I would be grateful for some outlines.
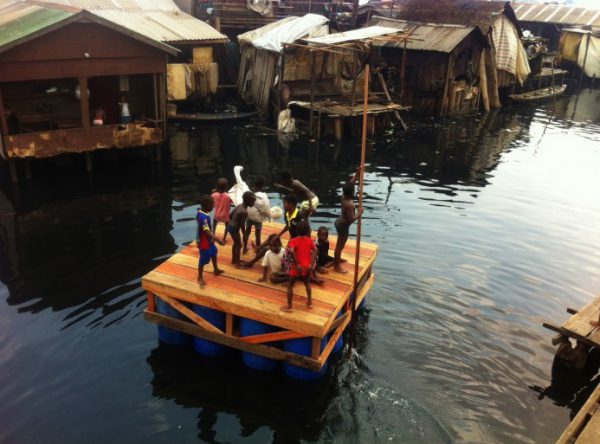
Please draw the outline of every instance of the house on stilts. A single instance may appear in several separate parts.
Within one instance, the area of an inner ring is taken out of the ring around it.
[[[393,11],[394,18],[424,23],[449,24],[454,24],[479,27],[490,43],[490,48],[485,49],[484,53],[488,86],[490,108],[499,108],[503,99],[508,96],[517,84],[522,84],[530,73],[530,69],[526,53],[520,39],[522,35],[521,27],[513,9],[509,2],[473,0],[398,0]]]
[[[129,2],[129,7],[119,8],[110,0],[103,0],[93,3],[76,0],[35,1],[11,0],[0,5],[0,127],[3,159],[8,160],[12,181],[18,180],[20,162],[24,164],[27,177],[31,176],[30,159],[46,158],[69,153],[85,153],[87,170],[92,169],[92,153],[103,148],[157,147],[163,140],[166,129],[166,68],[168,59],[178,57],[182,52],[175,44],[202,45],[204,34],[210,42],[218,36],[223,42],[225,37],[198,20],[172,9],[147,9],[143,2]],[[130,118],[122,119],[119,104],[126,97]],[[164,0],[160,4],[175,4]]]

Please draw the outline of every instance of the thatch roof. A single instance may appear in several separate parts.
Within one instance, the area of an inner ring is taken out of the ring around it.
[[[496,16],[503,14],[513,23],[521,36],[521,29],[514,11],[509,2],[499,1],[465,0],[399,0],[399,7],[394,9],[394,16],[399,19],[427,23],[454,24],[479,27],[483,33],[487,34]]]

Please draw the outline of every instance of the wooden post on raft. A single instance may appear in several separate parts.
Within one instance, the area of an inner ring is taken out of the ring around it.
[[[359,189],[358,210],[361,211],[363,207],[364,173],[366,153],[366,142],[368,115],[369,81],[369,66],[367,63],[364,70],[364,93],[363,116],[361,154],[361,158],[359,172]],[[359,269],[360,247],[361,238],[362,215],[359,215],[357,223],[357,233],[355,253],[355,260],[353,282],[353,290],[351,298],[351,308],[352,312],[351,319],[353,325],[355,320]]]

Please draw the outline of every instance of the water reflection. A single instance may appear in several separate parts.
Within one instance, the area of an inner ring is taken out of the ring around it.
[[[101,315],[93,318],[93,324],[122,310],[130,311],[134,302],[140,297],[139,278],[153,266],[155,257],[172,253],[176,248],[170,233],[172,224],[170,208],[171,198],[168,189],[158,184],[112,192],[107,192],[91,189],[76,198],[51,200],[34,205],[21,199],[12,203],[5,193],[0,192],[0,248],[2,259],[0,266],[0,278],[7,286],[10,293],[7,303],[19,306],[19,312],[38,312],[48,308],[58,311],[66,310],[64,320],[69,324],[84,320],[101,309]],[[24,203],[22,210],[18,206]]]
[[[370,294],[371,311],[358,327],[356,352],[334,366],[321,384],[300,390],[279,373],[263,377],[250,373],[234,358],[223,365],[212,365],[191,354],[156,348],[156,329],[140,319],[145,296],[139,286],[139,277],[194,238],[194,217],[200,195],[211,190],[221,175],[231,178],[234,165],[243,163],[247,180],[261,173],[271,184],[283,169],[289,169],[318,194],[322,203],[313,222],[331,227],[339,211],[340,188],[359,163],[359,141],[336,143],[280,139],[269,129],[256,124],[173,130],[169,158],[161,175],[150,162],[128,162],[107,152],[91,181],[53,163],[38,164],[34,182],[14,190],[4,183],[0,203],[0,293],[7,304],[0,304],[0,374],[12,375],[10,383],[0,388],[0,442],[32,442],[42,429],[48,442],[81,441],[136,441],[141,436],[164,442],[201,440],[209,442],[331,441],[352,442],[549,442],[557,437],[595,382],[568,385],[556,374],[550,379],[553,349],[540,322],[564,320],[564,306],[582,306],[600,286],[600,259],[597,254],[600,174],[598,91],[586,92],[535,107],[516,107],[485,115],[441,121],[410,122],[413,129],[408,135],[383,134],[370,142],[365,187],[364,237],[383,246],[375,267],[376,283]],[[268,189],[273,204],[280,204],[280,194]],[[160,418],[160,424],[149,424],[149,418]]]

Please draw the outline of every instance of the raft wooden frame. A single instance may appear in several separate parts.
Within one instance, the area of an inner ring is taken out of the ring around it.
[[[353,289],[354,255],[357,246],[355,240],[348,240],[342,256],[347,262],[342,266],[350,272],[342,275],[331,270],[328,274],[320,275],[325,281],[323,287],[312,284],[313,298],[313,310],[307,309],[304,301],[306,296],[304,286],[299,281],[294,288],[294,309],[292,313],[284,313],[279,308],[286,303],[286,286],[256,281],[262,273],[259,261],[252,269],[240,270],[230,265],[231,239],[226,246],[219,246],[219,266],[226,271],[224,275],[214,277],[210,263],[205,268],[204,275],[208,285],[203,288],[196,282],[198,254],[195,244],[185,247],[142,278],[142,286],[147,292],[148,304],[144,314],[145,320],[232,348],[317,371],[321,370],[327,361],[337,341],[351,322],[352,310],[347,310],[338,318],[339,313],[347,308]],[[378,252],[378,245],[361,242],[356,307],[361,304],[374,281],[372,266]],[[241,337],[236,324],[241,316],[281,328],[283,330],[272,333]],[[311,356],[305,356],[283,350],[269,344],[274,342],[299,338],[312,338]],[[188,307],[186,302],[225,312],[226,318],[225,330],[218,329]],[[175,318],[157,312],[156,301],[157,297],[184,316],[185,320]],[[271,233],[279,232],[284,225],[266,222],[263,226],[263,240]],[[330,247],[335,247],[336,236],[330,235]],[[321,350],[322,339],[329,335],[326,344]],[[222,223],[217,234],[222,237]],[[282,238],[286,244],[287,233]]]
[[[600,385],[593,392],[574,418],[556,442],[556,444],[594,444],[600,441]]]

